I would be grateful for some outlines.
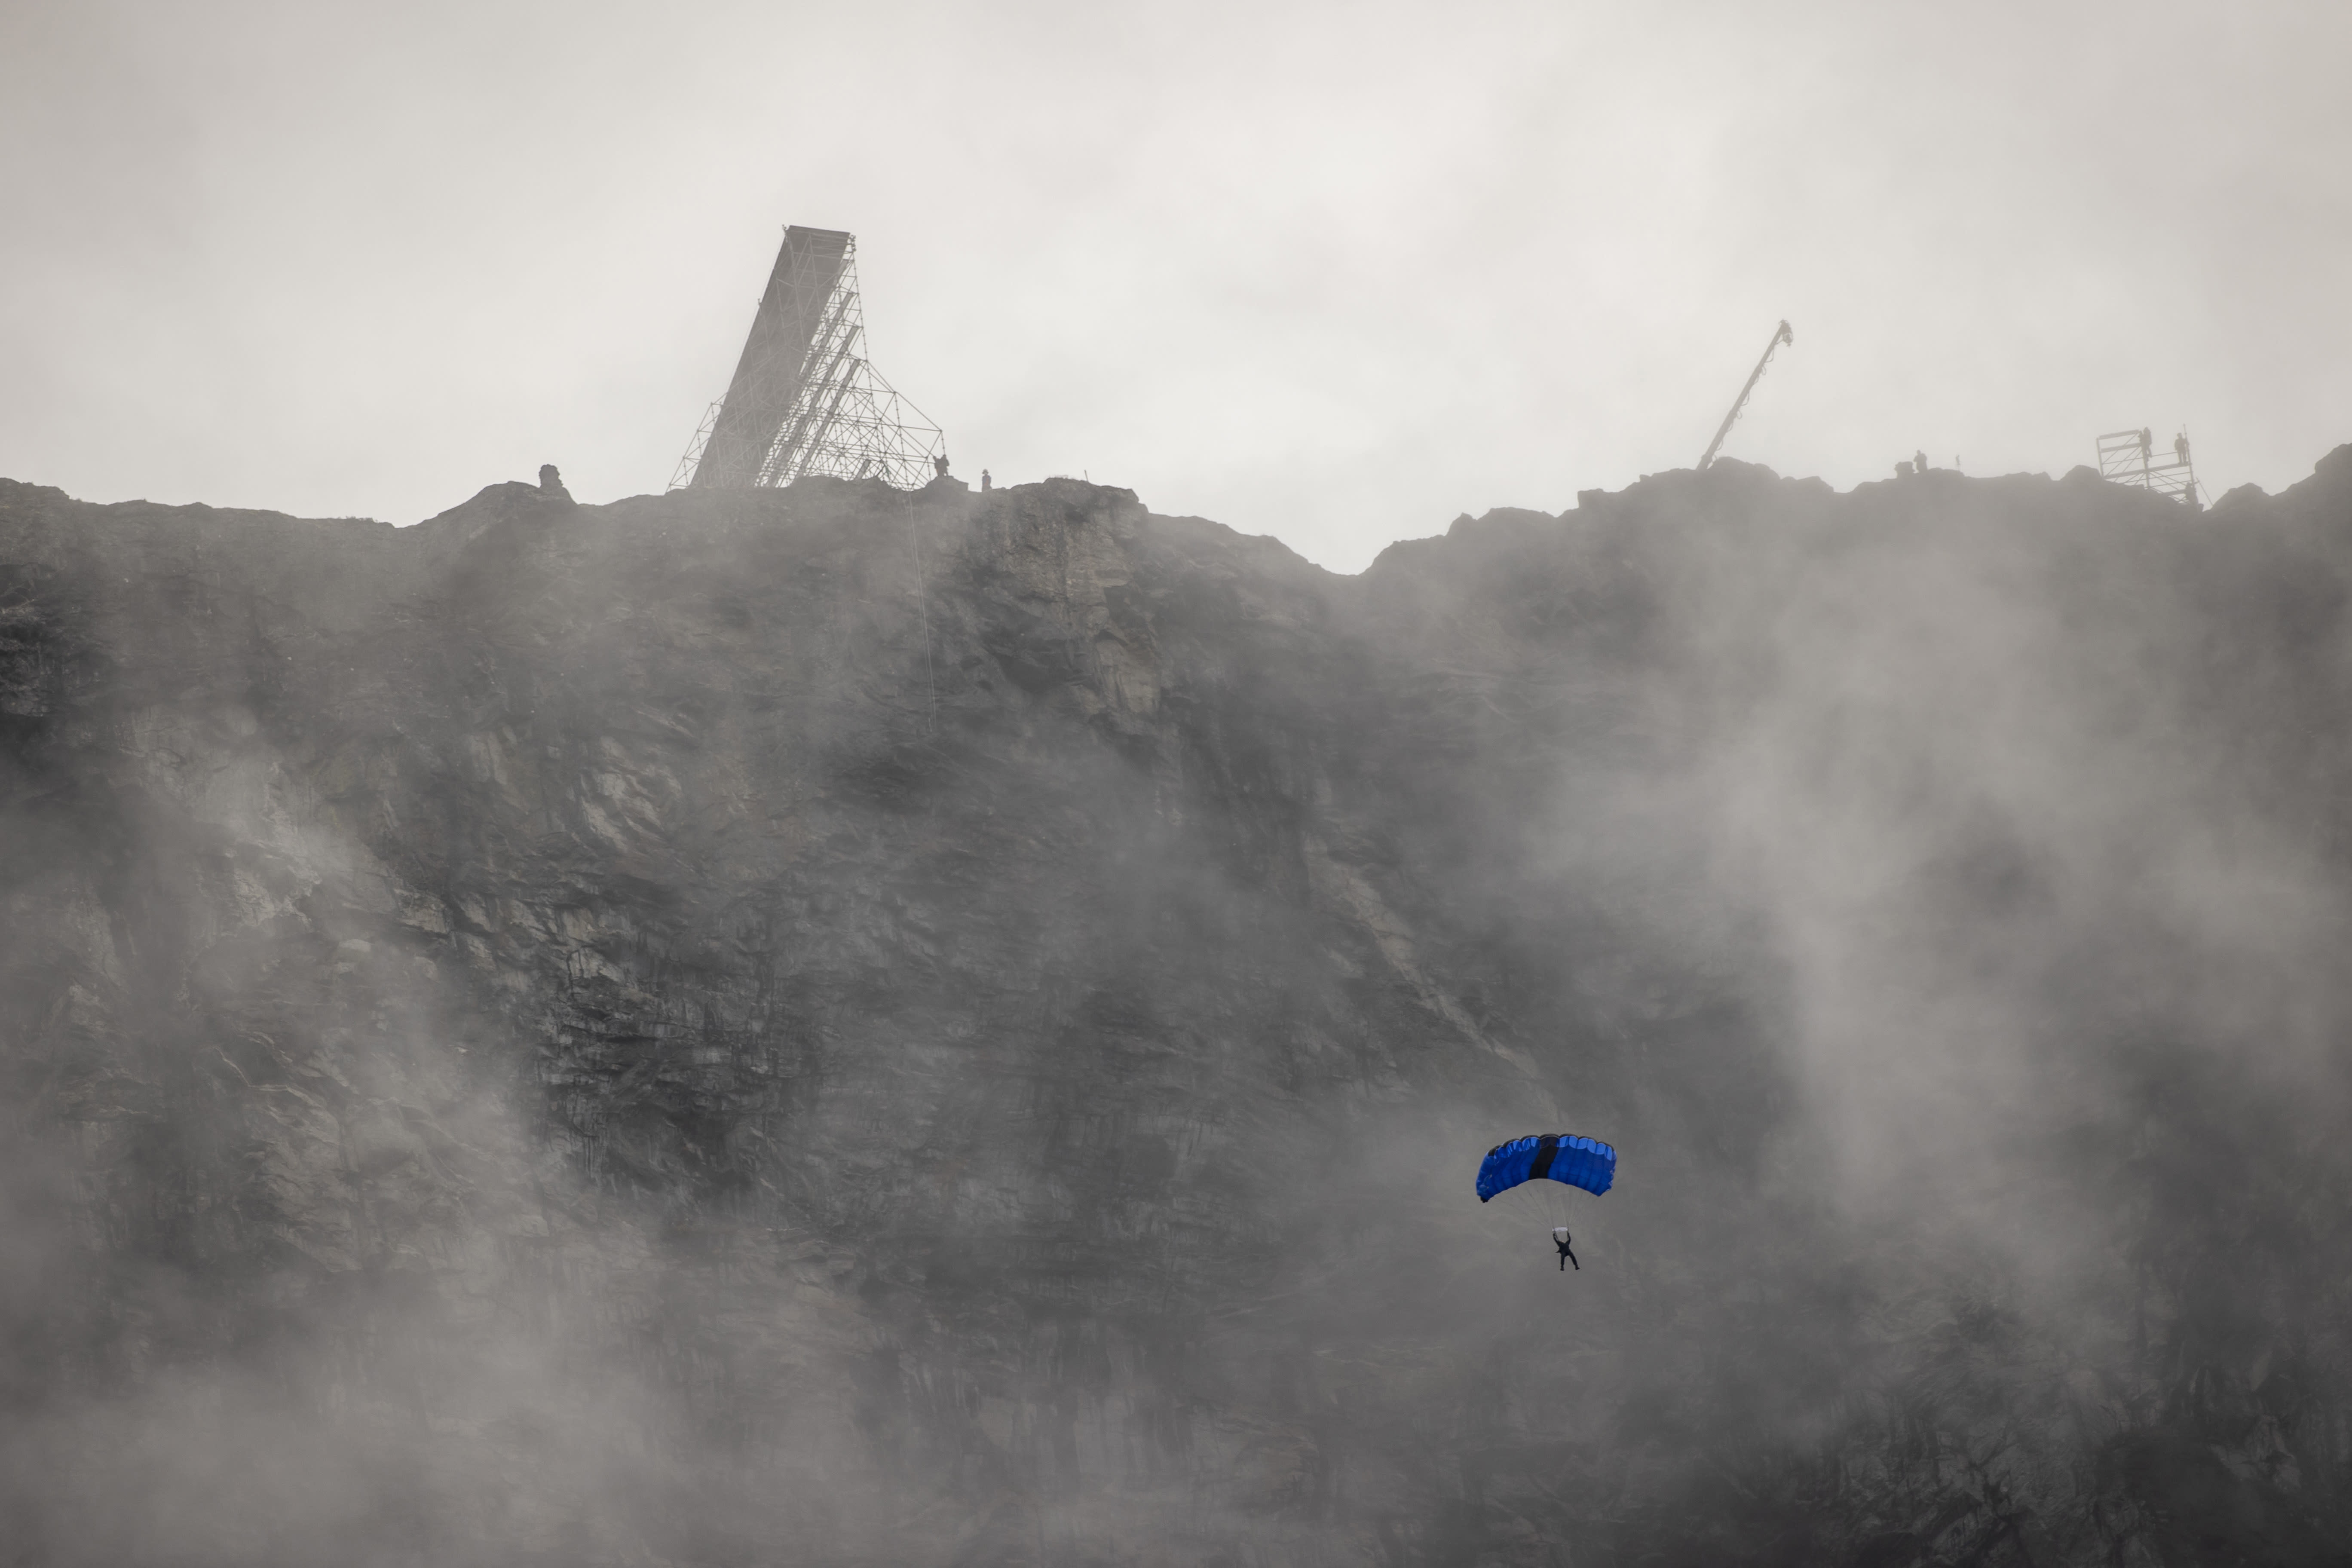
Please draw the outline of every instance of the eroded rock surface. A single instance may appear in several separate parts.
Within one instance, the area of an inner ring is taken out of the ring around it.
[[[1929,476],[1843,494],[1729,462],[1545,513],[1493,512],[1339,579],[1263,541],[1067,479],[987,494],[836,485],[585,505],[507,484],[417,528],[70,499],[0,481],[0,957],[5,1561],[33,1563],[2192,1563],[2338,1562],[2352,1548],[2344,965],[2352,800],[2352,447],[2292,491],[2200,515],[2092,481]],[[1613,1139],[1622,1187],[1574,1211],[1583,1272],[1560,1277],[1535,1210],[1469,1193],[1489,1143],[1554,1125]]]

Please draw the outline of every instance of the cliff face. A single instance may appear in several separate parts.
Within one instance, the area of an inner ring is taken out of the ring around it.
[[[0,1023],[8,1136],[0,1154],[0,1561],[36,1563],[2227,1563],[2338,1561],[2352,1543],[2344,951],[2352,806],[2352,448],[2292,492],[2196,515],[2090,480],[1920,479],[1840,494],[1730,463],[1542,513],[1495,512],[1338,579],[1262,541],[1066,479],[978,497],[825,484],[572,507],[509,484],[417,528],[71,500],[0,482]],[[1492,1142],[1557,1126],[1620,1144],[1620,1190],[1573,1207],[1582,1271],[1561,1276],[1527,1194],[1479,1206],[1470,1179]]]

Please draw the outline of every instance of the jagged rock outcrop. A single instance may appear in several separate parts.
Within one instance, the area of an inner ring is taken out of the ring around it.
[[[589,505],[510,483],[415,528],[69,499],[0,482],[0,1012],[9,1137],[0,1158],[4,1560],[36,1563],[2331,1563],[2352,1544],[2345,1049],[2352,447],[2294,490],[2198,515],[2088,479],[1919,478],[1841,494],[1731,462],[1394,547],[1360,578],[1068,479],[973,495],[832,483]],[[1583,1273],[1559,1278],[1538,1221],[1469,1194],[1478,1155],[1499,1136],[1563,1123],[1622,1145],[1623,1184],[1578,1220]]]

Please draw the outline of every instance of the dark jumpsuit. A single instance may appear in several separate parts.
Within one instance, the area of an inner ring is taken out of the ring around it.
[[[1566,1271],[1570,1266],[1573,1264],[1580,1272],[1581,1263],[1578,1263],[1571,1249],[1570,1237],[1556,1238],[1556,1243],[1561,1260],[1559,1267],[1561,1271]]]

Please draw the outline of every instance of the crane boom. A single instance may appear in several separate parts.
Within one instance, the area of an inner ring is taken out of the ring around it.
[[[1793,342],[1790,323],[1783,319],[1779,323],[1765,351],[1696,466],[1699,470],[1704,470],[1712,463],[1720,447],[1740,414],[1778,346]]]

